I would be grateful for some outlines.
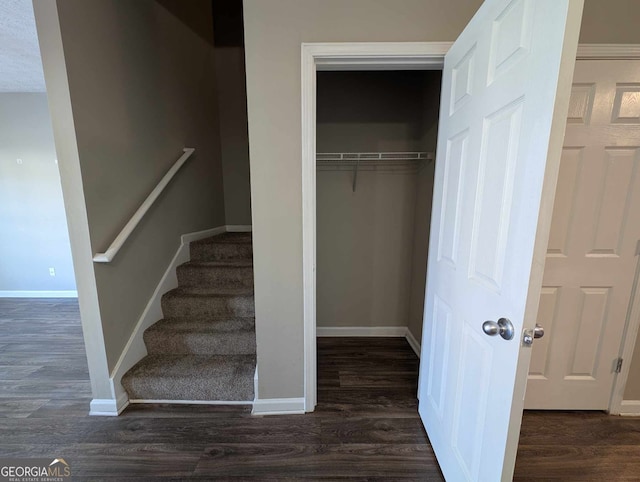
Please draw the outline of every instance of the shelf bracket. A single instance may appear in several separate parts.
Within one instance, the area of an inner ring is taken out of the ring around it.
[[[356,163],[354,167],[353,177],[352,192],[355,192],[356,190],[357,178],[359,165],[360,161],[360,158],[359,155]]]

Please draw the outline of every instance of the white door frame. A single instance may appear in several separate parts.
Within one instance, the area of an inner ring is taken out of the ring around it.
[[[407,42],[373,43],[303,43],[301,51],[302,139],[302,205],[303,227],[303,312],[304,334],[304,387],[305,413],[315,410],[317,399],[316,323],[316,84],[316,72],[322,70],[442,70],[445,56],[453,42]],[[579,45],[577,59],[640,59],[640,45],[594,44]],[[621,345],[620,356],[627,360],[631,360],[640,323],[640,303],[636,302],[629,314],[625,331]],[[620,414],[623,394],[629,371],[630,363],[625,363],[615,380],[610,405],[610,414]],[[640,283],[636,283],[635,290],[631,297],[640,301]]]

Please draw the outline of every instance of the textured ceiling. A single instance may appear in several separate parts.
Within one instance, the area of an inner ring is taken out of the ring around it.
[[[32,4],[32,0],[0,0],[0,92],[45,92],[45,87]]]

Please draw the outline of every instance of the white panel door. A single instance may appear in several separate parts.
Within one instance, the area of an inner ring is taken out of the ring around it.
[[[535,409],[608,410],[626,320],[637,263],[637,245],[640,233],[640,61],[581,60],[576,64],[543,282],[538,321],[546,330],[545,337],[534,342],[525,407]]]
[[[553,198],[557,168],[573,67],[582,6],[582,0],[486,0],[445,57],[428,267],[419,390],[419,412],[445,477],[449,481],[487,481],[510,480],[514,466],[529,359],[531,349],[520,347],[533,263],[543,264],[544,253],[533,249],[539,246],[537,236],[539,215],[546,234],[551,216],[549,197]],[[502,317],[511,320],[515,335],[510,340],[484,333],[484,321],[495,322]],[[541,283],[541,269],[532,283],[536,303]],[[545,173],[548,157],[552,168]],[[551,126],[560,127],[560,136]]]

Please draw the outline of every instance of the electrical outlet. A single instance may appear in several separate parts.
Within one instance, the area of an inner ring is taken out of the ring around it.
[[[56,268],[51,267],[50,266],[49,271],[50,276],[54,277],[56,276],[55,269]]]

